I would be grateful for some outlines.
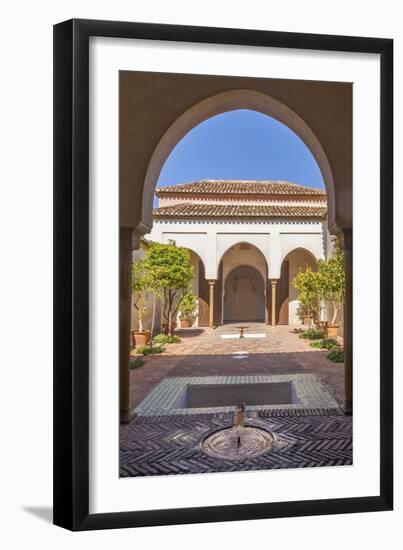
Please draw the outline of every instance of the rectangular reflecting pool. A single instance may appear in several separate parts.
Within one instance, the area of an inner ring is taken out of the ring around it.
[[[285,382],[253,383],[223,384],[194,384],[188,385],[184,405],[185,408],[202,408],[236,406],[243,404],[248,406],[261,405],[278,405],[291,404],[297,402],[292,382],[288,381]]]
[[[338,405],[336,401],[314,374],[299,374],[232,376],[181,377],[168,377],[159,382],[133,411],[138,416],[191,415],[201,413],[210,413],[231,412],[235,411],[236,406],[244,404],[247,412],[256,411],[270,411],[274,412],[283,410],[294,411],[301,411],[315,409],[323,411],[338,410]]]

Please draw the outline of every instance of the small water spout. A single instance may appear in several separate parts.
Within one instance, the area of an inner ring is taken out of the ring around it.
[[[236,406],[235,417],[234,426],[239,427],[237,428],[242,428],[244,427],[245,419],[245,405],[244,404]]]

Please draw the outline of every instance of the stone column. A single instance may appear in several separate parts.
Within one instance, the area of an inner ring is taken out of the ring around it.
[[[343,409],[346,414],[352,414],[353,398],[352,394],[353,384],[352,366],[353,344],[353,323],[352,312],[353,308],[352,299],[352,284],[353,280],[352,263],[352,229],[343,229],[343,240],[345,260],[345,268],[346,284],[345,293],[344,316],[344,348],[345,370],[345,399]]]
[[[212,279],[208,281],[209,283],[209,326],[210,328],[214,328],[214,306],[215,286],[216,280]]]
[[[274,326],[276,325],[276,288],[278,281],[278,279],[272,279],[270,280],[271,284],[271,325]]]
[[[130,356],[131,305],[131,272],[133,241],[133,228],[122,227],[120,231],[119,285],[119,369],[120,373],[119,380],[120,406],[120,420],[123,424],[129,422],[131,418],[130,397],[130,370],[129,366]]]

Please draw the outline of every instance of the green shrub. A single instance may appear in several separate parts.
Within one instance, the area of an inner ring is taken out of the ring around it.
[[[314,348],[317,348],[322,349],[322,340],[318,341],[314,341],[310,343],[310,346]]]
[[[149,354],[157,354],[161,353],[166,350],[161,345],[153,346],[146,346],[146,345],[140,347],[136,349],[136,352],[144,356],[145,356]]]
[[[338,363],[344,362],[344,351],[341,349],[336,349],[332,351],[327,355],[327,357],[328,359],[333,362]]]
[[[323,331],[306,331],[299,334],[299,338],[312,340],[316,340],[323,339],[325,335]]]
[[[153,339],[153,343],[156,344],[162,344],[160,345],[168,344],[179,343],[181,340],[179,336],[175,335],[169,336],[171,335],[161,334],[163,333],[156,335]]]
[[[196,316],[197,307],[198,301],[197,297],[190,292],[187,292],[183,297],[180,303],[180,319],[187,319],[192,323]]]
[[[323,340],[315,341],[310,343],[310,346],[315,348],[331,350],[333,349],[338,350],[340,347],[338,343],[335,339],[321,339]]]
[[[144,360],[140,357],[136,357],[138,358],[131,358],[130,361],[130,369],[133,370],[137,369],[144,365]]]

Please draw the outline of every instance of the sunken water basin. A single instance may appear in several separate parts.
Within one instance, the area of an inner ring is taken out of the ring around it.
[[[185,405],[186,408],[204,408],[219,407],[236,406],[240,403],[246,405],[268,405],[291,404],[294,402],[293,388],[291,380],[284,382],[250,383],[226,384],[199,384],[189,385],[186,392]]]
[[[256,457],[270,450],[273,446],[275,441],[273,435],[269,432],[261,428],[253,427],[241,427],[233,426],[233,427],[220,430],[213,433],[206,437],[202,443],[201,450],[210,456],[227,460],[239,460]]]
[[[205,453],[216,458],[231,460],[241,460],[258,456],[268,451],[273,447],[275,440],[273,435],[267,430],[258,427],[250,426],[245,426],[245,405],[243,404],[236,407],[234,418],[234,425],[229,428],[225,428],[214,432],[205,438],[201,444],[201,450]]]
[[[191,414],[234,412],[237,405],[244,404],[247,412],[289,410],[301,411],[313,409],[319,409],[324,411],[338,409],[338,404],[328,391],[313,374],[296,374],[232,376],[180,377],[165,378],[140,402],[133,412],[138,416],[193,415]]]

